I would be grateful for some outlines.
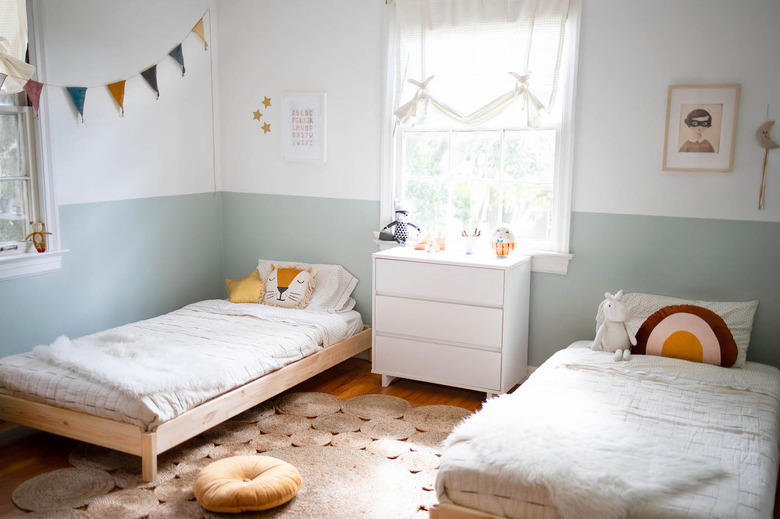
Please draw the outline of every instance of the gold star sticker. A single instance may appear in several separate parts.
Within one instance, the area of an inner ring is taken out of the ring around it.
[[[270,126],[271,125],[267,122],[265,122],[262,126],[264,133],[267,133],[271,131]]]
[[[262,103],[267,109],[271,104],[271,99],[268,97],[264,97],[264,99],[262,102]]]
[[[261,111],[259,109],[254,112],[253,113],[253,120],[260,120],[263,114],[259,112]]]

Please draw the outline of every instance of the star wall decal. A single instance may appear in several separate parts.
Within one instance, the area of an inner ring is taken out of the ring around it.
[[[267,133],[271,131],[270,126],[271,125],[267,122],[265,122],[262,126],[264,133]]]
[[[259,121],[263,114],[259,112],[261,111],[259,109],[254,112],[253,113],[253,120],[257,120]]]
[[[266,96],[262,102],[263,105],[267,108],[271,106],[271,100],[270,98]]]

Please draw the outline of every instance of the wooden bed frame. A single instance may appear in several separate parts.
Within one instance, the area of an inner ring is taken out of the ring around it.
[[[142,476],[144,481],[152,481],[156,476],[158,455],[216,425],[318,374],[371,347],[371,328],[364,324],[362,331],[280,369],[211,399],[168,421],[158,425],[153,431],[146,431],[143,427],[6,395],[0,395],[0,419],[139,456],[142,460]]]
[[[429,515],[430,519],[507,519],[503,517],[490,514],[486,512],[476,510],[449,503],[439,503],[432,508]]]

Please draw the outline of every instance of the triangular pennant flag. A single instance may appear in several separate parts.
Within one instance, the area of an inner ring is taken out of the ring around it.
[[[4,82],[7,77],[7,74],[1,73],[0,74],[0,87],[1,89]]]
[[[208,46],[208,42],[206,40],[205,36],[203,18],[201,18],[193,28],[192,32],[196,33],[202,40],[204,43],[204,50],[207,50]]]
[[[168,54],[172,57],[181,65],[182,71],[182,76],[186,75],[185,74],[185,70],[184,59],[183,55],[182,44],[179,44]]]
[[[87,88],[83,87],[66,87],[66,88],[72,99],[74,104],[82,118],[82,122],[84,122],[83,116],[83,112]]]
[[[125,90],[125,80],[117,82],[107,85],[107,87],[116,101],[120,108],[122,116],[124,116],[123,102]]]
[[[154,65],[149,68],[141,72],[141,74],[150,86],[153,88],[157,95],[157,98],[159,98],[159,91],[157,81],[157,65]]]
[[[39,82],[32,80],[28,80],[24,86],[24,89],[27,94],[28,98],[31,102],[33,107],[37,114],[39,110],[40,97],[43,86],[43,84]]]

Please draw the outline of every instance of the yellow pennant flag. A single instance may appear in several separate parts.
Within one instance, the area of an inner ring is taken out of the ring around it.
[[[204,42],[204,50],[207,50],[208,46],[208,42],[206,41],[204,29],[204,23],[202,17],[193,28],[192,32],[196,33]]]
[[[107,85],[107,87],[116,101],[119,106],[121,110],[122,116],[124,116],[123,102],[125,90],[125,80],[123,80],[118,82]]]

